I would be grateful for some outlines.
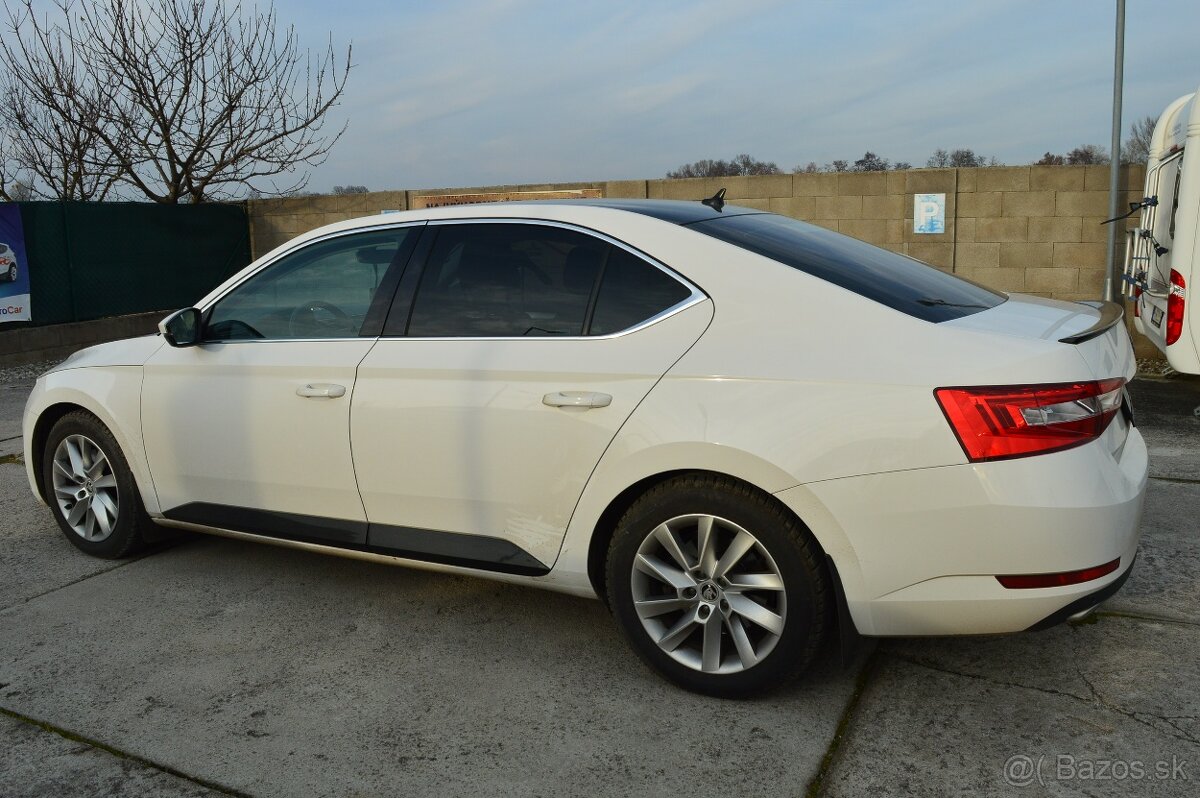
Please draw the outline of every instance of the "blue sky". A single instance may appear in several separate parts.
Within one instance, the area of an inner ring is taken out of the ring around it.
[[[353,41],[355,68],[337,117],[350,127],[325,164],[313,170],[310,188],[324,191],[336,184],[364,184],[373,190],[528,182],[657,177],[684,162],[748,153],[783,166],[861,157],[865,150],[920,166],[935,148],[967,147],[1017,165],[1085,143],[1109,144],[1114,4],[1111,0],[868,1],[818,2],[759,0],[548,2],[541,0],[463,0],[337,3],[277,0],[281,19],[295,23],[302,40],[317,46],[331,33],[336,42]],[[1195,0],[1128,0],[1126,39],[1125,126],[1200,86],[1200,3]]]

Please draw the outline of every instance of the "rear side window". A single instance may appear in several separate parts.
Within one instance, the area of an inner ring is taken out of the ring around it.
[[[611,247],[601,280],[589,331],[590,335],[603,335],[622,331],[648,320],[687,299],[691,293],[689,289],[658,268],[620,248]]]
[[[437,237],[429,253],[416,293],[407,333],[409,337],[519,337],[605,335],[628,329],[654,317],[689,298],[692,290],[655,266],[621,248],[587,234],[548,225],[507,223],[437,225]]]
[[[748,214],[704,221],[688,225],[692,229],[787,265],[914,317],[933,322],[947,321],[989,309],[1006,301],[1006,296],[917,261],[825,229],[775,214]]]
[[[504,337],[582,335],[589,301],[606,244],[580,233],[547,225],[499,224],[440,225],[415,297],[408,335],[416,337]]]

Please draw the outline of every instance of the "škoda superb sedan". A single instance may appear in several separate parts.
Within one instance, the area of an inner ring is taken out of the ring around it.
[[[802,672],[827,634],[946,635],[1012,632],[1049,625],[1087,611],[1119,588],[1134,562],[1148,456],[1124,390],[1136,367],[1119,309],[997,293],[913,260],[793,219],[723,204],[721,196],[702,202],[608,200],[457,206],[353,220],[314,230],[271,252],[160,326],[160,334],[92,347],[40,377],[23,417],[29,480],[72,544],[97,557],[127,556],[164,525],[379,561],[476,575],[604,599],[633,650],[655,670],[686,688],[719,695],[753,694]]]

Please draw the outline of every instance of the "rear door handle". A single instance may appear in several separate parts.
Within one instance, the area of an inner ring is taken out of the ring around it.
[[[310,398],[338,398],[344,396],[346,392],[346,388],[342,385],[325,383],[310,383],[302,385],[296,390],[296,394],[301,397]]]
[[[598,408],[610,406],[613,396],[603,393],[579,391],[560,391],[546,394],[543,398],[543,404],[553,407],[571,407]]]

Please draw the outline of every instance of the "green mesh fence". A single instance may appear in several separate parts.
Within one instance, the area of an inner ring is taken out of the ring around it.
[[[37,326],[189,306],[229,276],[251,262],[246,209],[236,204],[167,205],[142,203],[20,202],[29,272],[32,324]]]

